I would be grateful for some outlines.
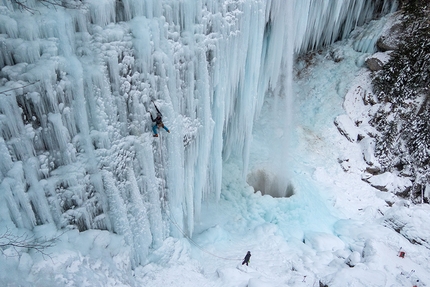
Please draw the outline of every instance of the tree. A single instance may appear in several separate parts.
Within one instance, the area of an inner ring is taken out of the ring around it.
[[[391,53],[389,62],[385,65],[381,71],[375,73],[372,80],[373,89],[382,107],[370,122],[380,133],[376,143],[376,155],[385,170],[391,171],[406,164],[412,173],[414,184],[410,193],[412,199],[422,198],[420,202],[424,202],[423,191],[430,176],[430,171],[428,167],[430,160],[430,39],[430,20],[427,16],[430,12],[430,1],[415,1],[411,0],[405,2],[403,8],[403,19],[404,29],[403,40],[397,49]]]

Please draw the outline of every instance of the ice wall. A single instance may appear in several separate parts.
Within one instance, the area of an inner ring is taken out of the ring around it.
[[[355,0],[243,0],[162,0],[93,0],[64,2],[66,7],[51,7],[36,1],[27,1],[27,9],[22,10],[10,1],[4,0],[0,10],[0,134],[0,223],[30,229],[39,224],[54,223],[58,228],[105,229],[122,235],[133,251],[132,265],[144,263],[149,250],[158,246],[166,236],[182,236],[174,224],[190,235],[204,199],[220,197],[222,162],[234,154],[241,158],[245,175],[253,125],[266,95],[285,93],[284,85],[290,85],[293,54],[326,44],[347,35],[354,26],[362,24],[379,12],[383,13],[395,8],[395,1]],[[157,104],[171,133],[161,130],[159,138],[152,138],[150,114],[156,115],[152,100]]]

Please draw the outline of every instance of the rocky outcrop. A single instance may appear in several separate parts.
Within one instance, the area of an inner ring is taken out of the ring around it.
[[[366,181],[372,186],[377,189],[384,192],[390,191],[396,194],[404,193],[409,191],[412,185],[411,179],[404,177],[399,177],[399,176],[389,172],[383,172],[385,173],[375,175],[369,174],[364,173],[362,176],[362,180]]]
[[[430,206],[426,205],[410,205],[408,201],[399,201],[393,205],[393,207],[386,212],[383,220],[385,225],[390,228],[394,230],[400,234],[405,238],[412,244],[421,245],[430,250],[430,233],[429,229],[425,228],[420,228],[420,226],[413,223],[416,222],[428,222],[430,215]]]
[[[365,62],[368,68],[372,71],[377,71],[382,70],[384,64],[383,63],[380,59],[371,57],[372,58],[368,58]]]
[[[383,34],[378,40],[376,44],[378,49],[383,52],[387,51],[391,51],[397,49],[400,42],[401,35],[404,29],[403,28],[402,24],[398,23],[394,25]]]

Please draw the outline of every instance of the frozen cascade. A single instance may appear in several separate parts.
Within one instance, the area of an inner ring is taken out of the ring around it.
[[[355,27],[369,21],[378,13],[387,13],[396,9],[396,1],[382,0],[295,0],[237,1],[227,0],[141,1],[88,0],[80,2],[69,1],[69,7],[48,7],[36,1],[26,2],[38,13],[19,9],[6,0],[0,7],[0,66],[1,70],[0,105],[0,171],[1,221],[11,226],[30,229],[37,225],[53,222],[58,228],[105,229],[122,235],[133,251],[132,265],[143,264],[151,247],[156,249],[167,236],[181,236],[178,230],[169,226],[169,217],[190,235],[204,199],[218,199],[221,190],[222,162],[232,156],[239,156],[243,163],[243,175],[247,172],[247,161],[254,120],[260,111],[265,95],[287,93],[292,80],[291,74],[293,55],[329,43],[346,36]],[[163,114],[165,123],[172,132],[168,135],[162,130],[159,138],[152,138],[151,122],[148,112],[155,113],[151,101],[155,102]]]

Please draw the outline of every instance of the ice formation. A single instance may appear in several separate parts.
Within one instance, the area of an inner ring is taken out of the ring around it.
[[[218,199],[221,189],[222,163],[233,155],[241,158],[246,176],[253,121],[259,114],[265,95],[287,93],[292,80],[293,55],[334,41],[347,35],[353,28],[371,20],[378,13],[386,13],[396,9],[396,1],[382,0],[245,0],[241,1],[225,0],[146,0],[102,0],[70,1],[67,7],[51,7],[36,1],[27,1],[28,10],[21,10],[11,2],[4,0],[0,10],[0,66],[1,70],[0,105],[0,220],[12,226],[29,229],[49,222],[60,228],[103,229],[123,235],[126,242],[133,250],[133,265],[144,263],[149,249],[158,247],[166,236],[179,236],[177,229],[170,228],[167,217],[174,217],[182,229],[191,235],[204,199]],[[152,138],[150,112],[154,113],[153,101],[160,107],[171,133],[160,132],[160,138]],[[364,37],[358,40],[357,48],[372,49]]]

